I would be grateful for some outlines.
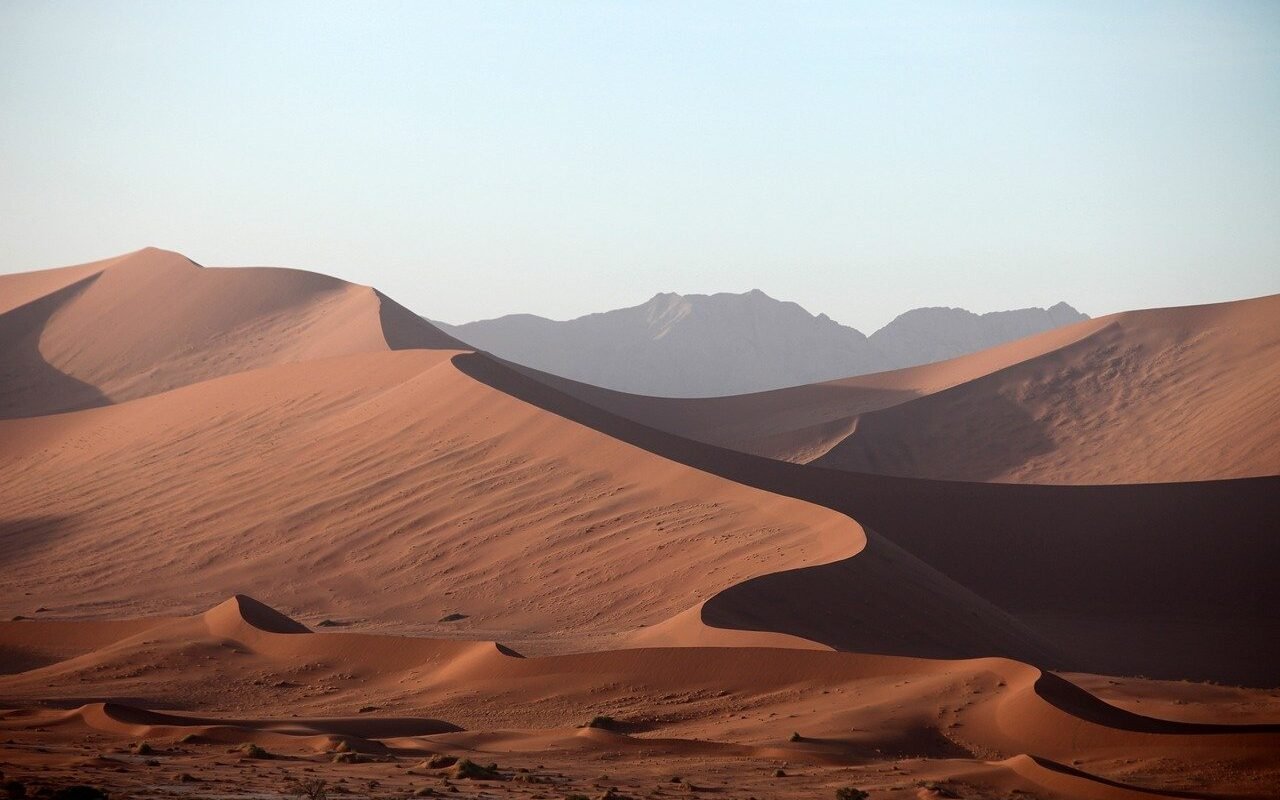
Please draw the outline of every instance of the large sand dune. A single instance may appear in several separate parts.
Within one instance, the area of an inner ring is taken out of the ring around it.
[[[0,277],[0,418],[32,416],[129,400],[215,377],[264,366],[353,353],[408,348],[456,348],[464,346],[372,289],[303,271],[271,268],[205,269],[176,253],[150,248],[121,257],[82,266]]]
[[[1082,484],[1203,480],[1280,474],[1280,365],[1280,295],[1240,302],[1123,313],[1096,321],[1105,324],[1080,341],[936,394],[860,417],[855,433],[828,451],[817,463],[842,469],[942,479]]]
[[[956,414],[1042,373],[1109,391],[1130,372],[1097,370],[1087,354],[1112,350],[1187,378],[1128,399],[1143,425],[1180,415],[1206,375],[1219,378],[1202,403],[1267,413],[1273,370],[1245,341],[1271,353],[1266,324],[1249,304],[1092,321],[962,359],[817,387],[706,401],[655,401],[572,384],[471,351],[371,289],[288,269],[205,269],[153,249],[95,264],[3,278],[0,314],[0,565],[5,575],[0,627],[0,699],[0,726],[17,738],[0,749],[0,766],[49,775],[93,773],[129,790],[148,785],[151,757],[121,748],[126,737],[163,740],[163,757],[198,773],[195,780],[272,791],[269,774],[224,752],[247,742],[280,752],[280,771],[320,763],[408,790],[435,772],[402,768],[435,752],[528,754],[531,772],[566,794],[585,790],[601,759],[625,773],[631,794],[697,793],[662,776],[679,767],[735,796],[778,794],[773,768],[802,772],[784,791],[822,795],[855,779],[891,798],[1021,790],[1040,796],[1118,798],[1211,790],[1225,797],[1266,797],[1280,775],[1274,696],[1240,688],[1226,711],[1219,688],[1080,674],[1108,703],[1047,669],[1277,685],[1276,614],[1280,477],[1104,486],[1050,486],[928,480],[856,471],[841,463],[879,414],[906,413],[935,398],[968,397]],[[1261,449],[1239,449],[1237,431],[1203,424],[1201,436],[1220,442],[1219,460],[1267,458],[1274,426],[1239,417]],[[1093,421],[1143,459],[1164,445],[1127,440],[1116,408]],[[1093,451],[1063,446],[1062,470]],[[574,725],[602,712],[617,718],[600,729]],[[1064,405],[1083,417],[1101,405]],[[534,797],[539,784],[505,787]],[[84,753],[106,740],[116,751]]]
[[[624,393],[585,384],[514,364],[510,365],[591,404],[658,429],[698,441],[758,455],[800,463],[813,461],[850,436],[862,415],[960,385],[1088,337],[1102,325],[1099,320],[1088,320],[953,359],[926,365],[756,393],[710,398],[665,398]]]
[[[1279,624],[1280,590],[1269,577],[1280,557],[1280,541],[1267,533],[1280,527],[1280,477],[1184,483],[1105,486],[1050,486],[934,481],[866,474],[789,463],[702,444],[636,423],[571,396],[526,371],[517,371],[487,356],[475,353],[454,359],[467,373],[505,392],[681,463],[775,493],[801,498],[844,513],[1053,640],[1071,642],[1066,667],[1084,670],[1274,685],[1280,647],[1274,638],[1255,635]],[[751,583],[752,590],[786,591],[784,576],[767,576]]]
[[[705,399],[654,398],[609,391],[546,375],[539,378],[593,404],[664,431],[752,454],[852,471],[949,480],[1066,484],[1100,484],[1205,480],[1280,474],[1280,361],[1280,299],[1280,295],[1224,304],[1127,312],[1077,323],[959,358],[913,368],[755,394]]]
[[[903,553],[893,562],[861,554],[868,542],[860,526],[843,514],[770,492],[750,488],[650,453],[501,392],[459,371],[448,351],[418,351],[353,356],[249,371],[114,406],[34,419],[0,421],[0,436],[10,443],[0,461],[7,506],[3,557],[16,579],[3,611],[21,614],[40,604],[62,614],[116,615],[198,605],[236,590],[267,593],[292,610],[413,630],[545,640],[542,647],[578,646],[658,624],[754,577],[821,565],[828,597],[808,596],[820,628],[808,640],[881,652],[958,656],[996,653],[1033,658],[1047,650],[1009,617]],[[793,633],[787,615],[779,613],[771,631]],[[878,614],[876,609],[911,609],[917,613]],[[466,620],[440,622],[455,612]]]

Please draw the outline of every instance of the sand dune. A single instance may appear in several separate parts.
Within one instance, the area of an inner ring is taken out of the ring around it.
[[[234,591],[272,592],[285,607],[312,615],[437,634],[500,637],[543,650],[604,645],[621,635],[662,622],[753,578],[805,568],[817,613],[795,630],[825,646],[930,656],[999,654],[1038,659],[1052,649],[998,609],[883,541],[869,543],[860,526],[843,514],[770,492],[753,489],[650,453],[503,393],[461,372],[445,350],[356,355],[241,373],[110,407],[34,419],[0,421],[0,435],[12,444],[0,458],[7,510],[2,555],[16,579],[2,611],[17,615],[43,604],[54,614],[102,616],[188,607]],[[727,620],[758,606],[749,587],[716,602],[715,611]],[[789,612],[771,615],[764,630],[790,635]]]
[[[0,414],[0,418],[23,417],[102,405],[137,398],[215,377],[264,366],[353,353],[409,348],[458,348],[464,346],[372,289],[297,270],[258,268],[204,269],[176,253],[150,248],[117,258],[76,267],[0,277]]]
[[[780,392],[700,401],[660,401],[585,387],[468,350],[373,290],[290,269],[203,269],[174,254],[150,250],[99,263],[0,279],[0,555],[6,579],[0,628],[0,764],[41,777],[92,773],[127,791],[156,785],[154,768],[182,764],[207,791],[279,791],[278,779],[317,764],[406,793],[441,775],[420,763],[433,753],[527,755],[528,772],[489,775],[517,795],[600,793],[599,760],[624,771],[628,795],[701,792],[668,776],[677,767],[729,796],[825,795],[854,781],[892,798],[1026,792],[1047,797],[1268,796],[1280,780],[1276,700],[1261,690],[1214,687],[1099,676],[1109,672],[1275,686],[1277,588],[1280,477],[1128,485],[1054,486],[930,480],[857,471],[859,454],[891,454],[914,473],[942,463],[961,471],[1027,455],[1022,429],[973,438],[1017,403],[1038,422],[1057,453],[1054,476],[1088,473],[1110,482],[1177,468],[1167,448],[1195,448],[1206,475],[1269,463],[1274,441],[1270,317],[1277,299],[1098,319],[941,364]],[[966,451],[948,461],[913,437],[937,423],[952,426],[937,442]],[[162,741],[159,756],[124,743],[141,737]],[[270,773],[248,744],[274,751]],[[603,727],[577,727],[604,713]]]
[[[1064,484],[1140,483],[1220,479],[1280,474],[1280,432],[1267,422],[1280,418],[1280,295],[1233,303],[1129,312],[1081,322],[952,360],[902,370],[749,395],[702,399],[653,398],[610,391],[527,370],[567,393],[651,427],[742,452],[851,471],[950,480]]]
[[[463,355],[454,359],[469,375],[513,396],[689,466],[779,494],[800,498],[848,514],[888,541],[1035,629],[1044,640],[1070,642],[1069,660],[1057,665],[1085,671],[1221,680],[1268,687],[1277,680],[1271,665],[1280,661],[1280,644],[1252,633],[1276,626],[1280,594],[1268,576],[1280,557],[1280,542],[1264,533],[1280,525],[1279,478],[1117,486],[1032,486],[932,481],[863,474],[788,463],[712,447],[642,425],[565,394],[560,389],[484,355]],[[754,580],[751,590],[787,594],[785,574]]]
[[[954,480],[988,480],[1062,484],[1185,481],[1280,474],[1280,429],[1272,423],[1280,414],[1280,295],[1233,303],[1123,313],[1096,321],[1105,324],[1081,341],[939,393],[860,417],[856,431],[815,463],[843,469]]]
[[[1102,325],[1099,320],[1087,320],[953,359],[926,365],[758,393],[708,398],[666,398],[629,394],[596,387],[510,363],[514,367],[589,403],[652,427],[698,441],[758,455],[800,463],[812,462],[852,434],[860,416],[960,385],[1088,337]]]
[[[285,617],[246,598],[234,598],[201,615],[156,621],[151,629],[58,665],[0,680],[6,697],[55,697],[81,689],[78,677],[91,673],[100,689],[153,702],[183,698],[182,711],[158,713],[135,705],[91,703],[66,711],[27,712],[0,718],[0,728],[12,733],[37,727],[154,740],[183,738],[187,745],[252,743],[305,757],[342,750],[404,757],[465,748],[483,752],[547,752],[549,740],[571,745],[570,752],[629,752],[784,759],[790,764],[858,765],[872,754],[892,754],[913,771],[927,765],[1004,789],[1033,785],[1065,797],[1129,797],[1140,789],[1125,783],[1126,767],[1143,763],[1146,781],[1164,777],[1149,767],[1175,752],[1185,771],[1206,775],[1266,764],[1275,776],[1280,725],[1188,724],[1133,714],[1102,702],[1061,678],[1008,660],[941,661],[758,648],[645,649],[521,659],[492,645],[341,633],[301,633]],[[237,710],[280,704],[284,700],[301,714],[287,719],[237,717]],[[622,732],[574,730],[579,721],[603,710],[614,715]],[[0,637],[12,626],[43,628],[47,639],[57,639],[65,622],[0,623]],[[307,685],[331,684],[334,690],[316,693],[305,686],[271,679],[311,671]],[[376,704],[377,715],[342,714],[356,704]],[[199,683],[217,674],[217,694]],[[431,716],[398,712],[431,707]]]

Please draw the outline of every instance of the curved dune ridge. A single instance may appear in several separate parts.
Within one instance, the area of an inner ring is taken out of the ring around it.
[[[460,354],[453,361],[469,375],[507,394],[678,462],[778,494],[800,498],[849,515],[878,534],[882,545],[842,564],[843,568],[869,570],[857,579],[851,573],[836,583],[877,587],[876,576],[907,573],[901,564],[886,573],[871,566],[897,549],[1008,613],[1048,642],[1070,642],[1065,658],[1041,656],[1030,660],[1075,670],[1237,682],[1253,686],[1274,686],[1280,642],[1255,633],[1276,626],[1280,587],[1269,577],[1280,556],[1280,541],[1266,533],[1280,525],[1280,478],[1117,486],[1046,486],[928,481],[847,472],[772,460],[702,444],[636,423],[564,393],[556,384],[482,354]],[[823,566],[795,574],[778,571],[724,591],[716,601],[747,600],[732,605],[749,610],[745,615],[730,611],[721,619],[730,627],[771,630],[784,623],[788,632],[824,641],[811,613],[795,613],[809,596],[810,579],[831,571]],[[1205,531],[1212,531],[1212,547],[1205,547]]]
[[[860,416],[956,386],[1088,337],[1102,325],[1098,320],[1088,320],[942,362],[775,390],[722,397],[700,398],[653,397],[626,393],[585,384],[508,362],[510,366],[591,404],[642,424],[698,441],[761,456],[800,463],[811,462],[851,435]]]
[[[600,407],[658,429],[743,452],[851,471],[948,480],[1065,484],[1133,483],[1203,480],[1280,474],[1280,430],[1268,423],[1280,416],[1280,295],[1228,303],[1126,312],[1070,325],[949,361],[836,381],[726,398],[676,399],[628,395],[541,374],[537,378]]]
[[[740,454],[660,433],[577,398],[578,388],[480,355],[449,349],[386,352],[417,330],[412,319],[385,325],[381,316],[373,352],[269,365],[97,409],[0,423],[6,508],[0,551],[17,580],[0,608],[15,615],[31,611],[25,592],[45,594],[58,615],[118,616],[197,606],[236,591],[269,592],[288,608],[385,629],[507,639],[536,653],[643,643],[764,643],[936,657],[1000,654],[1064,668],[1243,681],[1257,686],[1273,679],[1264,667],[1277,645],[1247,634],[1274,619],[1273,539],[1256,535],[1276,518],[1268,482],[1065,490],[913,482],[804,467]],[[254,285],[294,287],[272,301],[312,322],[306,328],[279,317],[259,345],[263,354],[327,353],[310,345],[340,339],[333,317],[311,315],[314,282],[376,300],[376,293],[309,274],[270,270],[203,270],[161,251],[143,251],[94,270],[72,268],[65,283],[112,275],[118,298],[146,296],[152,283],[183,283],[189,304],[215,309],[227,304],[217,276],[252,275]],[[936,387],[1026,356],[1025,342],[880,379],[883,387]],[[1035,337],[1039,351],[1090,340],[1092,322]],[[1212,527],[1216,546],[1206,554],[1198,536]],[[56,285],[46,274],[29,295]]]
[[[948,390],[861,417],[855,432],[815,462],[824,466],[866,472],[954,480],[1071,484],[1205,480],[1280,474],[1280,428],[1273,424],[1280,412],[1280,295],[1231,303],[1122,313],[1098,321],[1106,324],[1082,340]]]
[[[57,613],[115,615],[187,607],[236,590],[270,592],[288,607],[409,630],[501,637],[541,650],[609,646],[757,577],[820,566],[807,583],[808,601],[823,611],[796,624],[785,610],[760,622],[765,632],[800,635],[826,646],[929,656],[1007,655],[1038,660],[1053,649],[998,609],[903,552],[884,560],[856,523],[843,514],[687,467],[505,394],[460,371],[448,350],[356,355],[240,373],[115,406],[35,419],[0,421],[0,435],[13,444],[0,460],[12,516],[3,552],[16,578],[5,611],[22,614],[25,590],[57,596]],[[720,628],[732,604],[726,598],[718,602]]]
[[[0,395],[0,418],[27,417],[130,400],[220,376],[264,366],[356,353],[411,348],[462,349],[466,347],[374,290],[315,273],[277,268],[203,268],[177,253],[149,248],[120,257],[87,265],[0,277]]]
[[[48,696],[94,673],[101,691],[143,699],[182,697],[187,705],[219,696],[222,713],[156,712],[121,703],[92,703],[64,712],[25,712],[0,719],[0,729],[82,727],[107,734],[152,740],[192,735],[200,742],[243,743],[308,752],[334,751],[428,753],[464,743],[484,751],[498,740],[476,727],[476,719],[500,726],[505,750],[540,749],[557,729],[578,748],[625,749],[625,733],[576,736],[570,730],[586,709],[608,707],[622,720],[645,718],[680,697],[680,716],[634,728],[641,741],[677,753],[687,748],[803,762],[834,763],[876,752],[906,757],[987,759],[956,764],[960,770],[1007,768],[1050,786],[1134,791],[1134,787],[1063,764],[1105,764],[1116,751],[1134,760],[1177,756],[1186,765],[1250,764],[1280,748],[1280,724],[1240,725],[1189,724],[1142,716],[1108,705],[1059,677],[1004,659],[945,661],[759,648],[644,649],[523,658],[490,644],[339,633],[309,633],[286,616],[248,598],[238,596],[196,617],[159,620],[148,630],[32,673],[0,678],[6,697]],[[314,679],[342,685],[336,692],[310,696],[296,686],[265,685],[258,676],[320,664]],[[236,710],[277,704],[286,696],[297,718],[258,719],[235,716]],[[41,628],[48,639],[76,635],[64,622],[0,623]],[[385,711],[375,716],[333,714],[353,702],[375,703]],[[504,687],[501,711],[472,704],[496,687]],[[437,718],[397,715],[395,708],[429,707],[442,710]],[[1033,763],[1006,761],[1034,753]],[[725,706],[741,712],[724,720]],[[217,686],[201,685],[217,674]]]
[[[8,278],[0,329],[0,562],[7,575],[0,613],[33,619],[0,623],[0,697],[65,709],[0,712],[0,728],[31,735],[175,738],[199,745],[258,744],[302,761],[356,752],[378,761],[445,751],[618,754],[661,771],[670,759],[751,759],[837,767],[911,761],[911,774],[1060,797],[1135,797],[1222,785],[1241,798],[1280,778],[1280,726],[1265,693],[1240,689],[1253,710],[1214,715],[1208,689],[1108,685],[1113,706],[1045,668],[1275,684],[1280,642],[1256,634],[1275,625],[1278,478],[1106,486],[1048,486],[938,481],[854,471],[839,464],[877,419],[939,398],[996,395],[1030,375],[1059,374],[1102,395],[1136,373],[1156,388],[1131,401],[1166,424],[1187,381],[1170,388],[1139,368],[1096,371],[1089,352],[1129,353],[1130,361],[1203,376],[1214,359],[1227,389],[1204,400],[1214,408],[1243,385],[1225,364],[1244,346],[1221,331],[1261,337],[1234,309],[1184,310],[1176,329],[1097,319],[951,362],[817,387],[702,401],[656,401],[584,387],[471,351],[371,289],[288,269],[203,269],[170,252],[147,250],[105,262]],[[1206,698],[1191,720],[1137,713],[1150,697]],[[1255,410],[1274,373],[1251,361],[1258,374],[1244,394]],[[602,728],[575,727],[604,710],[616,719]],[[721,414],[713,436],[695,431]],[[83,763],[114,770],[110,756]]]

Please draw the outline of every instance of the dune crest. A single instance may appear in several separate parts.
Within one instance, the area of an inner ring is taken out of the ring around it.
[[[1212,305],[1132,311],[1079,322],[948,361],[888,372],[746,395],[698,399],[653,398],[616,392],[516,367],[573,396],[642,424],[695,440],[766,457],[851,471],[930,479],[1055,484],[1111,484],[1207,480],[1280,475],[1280,432],[1256,422],[1280,418],[1280,295]]]
[[[201,615],[213,635],[233,637],[247,628],[268,633],[281,634],[311,633],[310,629],[276,610],[246,595],[237,594]]]
[[[1161,449],[1192,434],[1217,443],[1204,468],[1271,457],[1270,427],[1248,447],[1213,423],[1133,443],[1145,424],[1169,426],[1191,414],[1271,412],[1270,309],[1276,300],[1094,320],[940,364],[762,395],[673,402],[616,394],[551,377],[466,348],[374,290],[291,269],[206,269],[169,252],[148,250],[100,263],[8,280],[13,299],[0,324],[0,557],[7,583],[0,600],[0,716],[6,773],[15,762],[41,780],[88,771],[128,793],[183,765],[187,782],[277,794],[285,777],[358,773],[389,795],[407,796],[443,774],[464,800],[500,779],[517,800],[600,793],[599,759],[626,774],[615,797],[715,791],[734,796],[828,795],[856,784],[891,797],[1029,793],[1057,799],[1199,795],[1263,799],[1280,780],[1280,700],[1264,690],[1105,677],[1107,672],[1275,686],[1277,607],[1277,477],[1062,487],[990,481],[1053,451],[1055,475],[1088,468],[1121,480],[1090,448],[1129,446],[1141,469],[1162,470]],[[850,469],[859,454],[913,472],[935,465],[983,471],[986,482],[939,481]],[[938,453],[918,438],[940,424]],[[1035,421],[1032,432],[1007,423],[1020,413]],[[1136,430],[1120,430],[1129,403]]]
[[[173,252],[149,248],[104,262],[52,271],[53,275],[0,276],[0,296],[16,296],[27,301],[0,314],[0,418],[27,417],[120,402],[259,367],[356,353],[404,349],[466,349],[462,344],[369,287],[358,286],[315,273],[278,268],[205,268]],[[69,381],[86,390],[68,389]]]
[[[1273,754],[1280,748],[1280,722],[1254,725],[1191,724],[1144,716],[1109,705],[1060,677],[1005,658],[947,661],[756,647],[647,648],[524,658],[509,657],[490,644],[346,633],[300,635],[262,632],[268,647],[246,651],[208,646],[197,627],[171,627],[105,647],[74,666],[0,678],[0,691],[15,699],[78,692],[81,677],[92,669],[105,691],[137,697],[182,695],[203,711],[157,712],[136,701],[83,704],[69,711],[46,709],[0,717],[0,728],[9,736],[40,727],[154,741],[182,737],[187,746],[253,744],[300,758],[339,751],[421,759],[439,751],[514,752],[633,753],[642,749],[673,757],[786,759],[790,771],[824,765],[849,767],[888,755],[904,765],[944,764],[948,774],[986,786],[1023,787],[1026,780],[1058,797],[1120,797],[1153,792],[1122,769],[1128,763],[1159,764],[1175,752],[1183,770],[1263,769],[1280,776]],[[335,691],[316,694],[263,684],[262,669],[314,672],[319,680],[335,682]],[[297,717],[266,718],[245,712],[286,694]],[[581,729],[585,709],[610,709],[617,730]],[[35,622],[51,640],[68,623]],[[356,703],[372,704],[377,714],[343,714]],[[202,675],[212,669],[222,676],[220,686],[205,686]],[[424,706],[434,709],[431,718],[396,711]],[[498,686],[497,703],[484,699]],[[654,716],[663,707],[680,713]],[[740,710],[725,719],[725,706]],[[168,655],[155,662],[156,647]]]

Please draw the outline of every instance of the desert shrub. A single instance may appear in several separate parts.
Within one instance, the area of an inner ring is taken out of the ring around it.
[[[250,742],[242,745],[237,749],[244,757],[256,759],[270,759],[274,757],[273,755],[255,743]]]
[[[868,792],[854,787],[842,787],[835,790],[836,800],[866,800],[869,796]]]
[[[293,781],[290,787],[291,796],[304,800],[327,800],[327,781],[322,778],[304,778]]]
[[[484,780],[492,780],[497,778],[496,769],[496,764],[486,768],[466,758],[464,758],[456,762],[451,769],[452,778],[459,779]]]

